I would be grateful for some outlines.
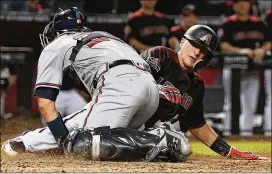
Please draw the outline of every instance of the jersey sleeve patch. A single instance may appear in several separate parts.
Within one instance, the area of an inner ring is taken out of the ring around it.
[[[192,97],[188,95],[188,94],[184,92],[181,97],[181,103],[180,103],[182,107],[184,107],[185,110],[187,110],[192,106],[193,102],[193,101]]]
[[[146,60],[147,63],[157,72],[159,72],[161,69],[160,59],[158,58],[152,57],[148,57]]]

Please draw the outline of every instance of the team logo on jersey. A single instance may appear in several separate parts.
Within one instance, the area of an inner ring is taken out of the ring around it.
[[[203,41],[206,42],[209,46],[212,36],[211,34],[208,34],[204,36],[199,39]]]
[[[184,92],[183,94],[182,92],[181,100],[181,104],[180,102],[181,106],[182,106],[186,109],[184,110],[189,110],[187,109],[191,107],[190,106],[193,104],[193,100],[192,97],[188,95],[188,94]]]
[[[156,70],[156,72],[159,72],[161,68],[160,61],[158,58],[150,57],[149,56],[147,60],[146,60],[150,66]]]
[[[187,94],[186,92],[182,92],[181,95],[181,100],[180,105],[186,110],[187,110],[192,106],[193,102],[193,101],[192,97]],[[162,77],[161,77],[157,80],[157,84],[162,84],[164,86],[175,87],[171,82],[167,81],[164,81],[166,80]]]

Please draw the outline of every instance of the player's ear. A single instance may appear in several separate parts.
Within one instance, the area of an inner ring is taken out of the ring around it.
[[[186,39],[184,38],[182,38],[180,42],[180,48],[182,48],[184,43],[185,43]]]

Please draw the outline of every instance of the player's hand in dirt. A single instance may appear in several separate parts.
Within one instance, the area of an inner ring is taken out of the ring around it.
[[[227,156],[228,158],[235,159],[239,159],[243,160],[241,159],[248,160],[267,160],[267,158],[262,156],[256,155],[250,152],[242,151],[240,151],[234,147],[231,147],[229,154]]]
[[[158,85],[159,89],[160,97],[163,98],[164,98],[175,104],[180,104],[181,102],[181,94],[179,90],[177,88],[169,86]]]

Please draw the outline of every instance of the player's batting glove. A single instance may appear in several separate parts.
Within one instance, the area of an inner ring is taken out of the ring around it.
[[[181,94],[179,90],[177,88],[169,86],[158,85],[159,89],[160,96],[162,96],[168,100],[175,104],[180,104],[181,102]]]
[[[240,151],[234,147],[231,147],[228,155],[226,156],[233,159],[238,159],[253,160],[267,160],[267,158],[262,156],[254,155],[254,154],[250,152]]]

